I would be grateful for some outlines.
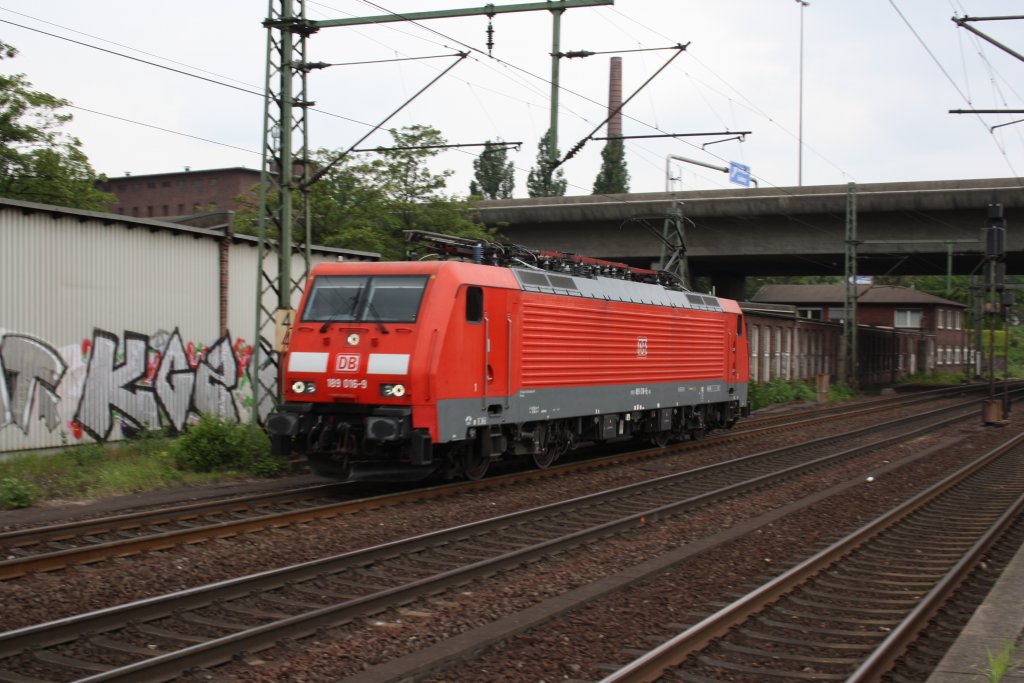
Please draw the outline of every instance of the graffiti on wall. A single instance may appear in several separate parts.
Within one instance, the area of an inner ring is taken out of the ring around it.
[[[58,407],[60,399],[57,388],[67,369],[67,365],[56,350],[46,343],[27,336],[7,334],[0,341],[0,412],[0,430],[12,424],[28,434],[33,407],[38,405],[38,415],[50,432],[56,429],[60,422]]]
[[[0,335],[0,430],[15,429],[28,436],[32,430],[44,429],[51,433],[69,431],[76,439],[85,434],[100,442],[133,434],[143,429],[171,428],[178,431],[200,413],[214,414],[228,420],[241,421],[249,398],[247,371],[253,349],[242,338],[233,342],[229,333],[207,346],[184,341],[178,330],[147,335],[125,330],[123,337],[97,328],[90,339],[60,350],[42,340],[30,336],[10,333]]]

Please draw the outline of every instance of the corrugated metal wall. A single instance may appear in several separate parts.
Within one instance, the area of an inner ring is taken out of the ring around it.
[[[252,391],[245,375],[256,326],[257,250],[251,241],[234,242],[229,251],[227,336],[220,337],[220,232],[0,199],[0,453],[51,447],[92,440],[115,440],[142,428],[183,425],[200,411],[218,412],[231,419],[248,420],[245,404]],[[314,262],[338,259],[334,249],[313,254]],[[293,274],[302,273],[302,258],[293,258]],[[274,269],[276,256],[268,254],[266,263]]]
[[[119,334],[126,330],[151,334],[173,323],[188,337],[215,339],[218,335],[218,245],[214,239],[179,236],[167,231],[152,232],[143,228],[127,229],[124,224],[103,225],[100,221],[80,221],[71,216],[55,217],[37,213],[25,215],[7,209],[0,218],[0,248],[5,268],[0,269],[0,285],[5,293],[0,325],[8,330],[66,343],[91,337],[95,326]]]

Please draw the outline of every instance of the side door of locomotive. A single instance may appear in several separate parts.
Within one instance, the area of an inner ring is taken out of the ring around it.
[[[470,285],[466,287],[466,315],[467,355],[464,359],[465,371],[473,380],[474,394],[480,397],[480,417],[491,423],[503,416],[509,406],[509,391],[512,360],[512,320],[509,308],[508,291],[499,288]]]

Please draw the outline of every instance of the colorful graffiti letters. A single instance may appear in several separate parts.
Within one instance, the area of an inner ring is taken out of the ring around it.
[[[119,423],[131,431],[168,426],[180,431],[191,414],[208,413],[239,422],[243,397],[237,395],[252,353],[243,340],[233,341],[228,333],[208,347],[184,342],[178,330],[147,335],[126,331],[123,337],[96,328],[92,338],[59,351],[43,341],[19,334],[4,334],[0,339],[0,430],[13,424],[27,436],[40,420],[51,433],[66,421],[77,439],[83,431],[100,442],[121,436],[114,428]],[[38,419],[33,424],[33,411]]]

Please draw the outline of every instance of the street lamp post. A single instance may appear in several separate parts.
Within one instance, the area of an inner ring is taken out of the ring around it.
[[[809,5],[809,0],[795,0],[800,6],[800,37],[799,60],[799,93],[798,116],[798,186],[802,186],[802,157],[803,145],[802,141],[803,123],[803,87],[804,17],[804,8]]]

